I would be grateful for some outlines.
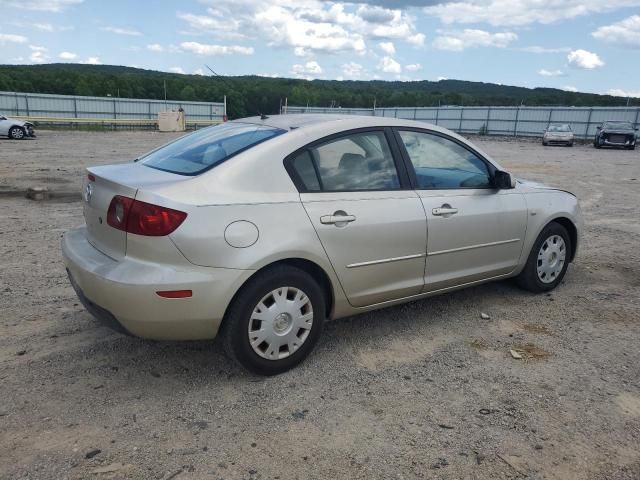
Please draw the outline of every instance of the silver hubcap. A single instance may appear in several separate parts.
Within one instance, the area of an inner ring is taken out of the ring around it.
[[[564,240],[559,235],[553,235],[545,240],[541,246],[538,254],[537,265],[537,270],[538,278],[544,283],[551,283],[556,280],[562,271],[565,263],[566,255],[566,246]]]
[[[22,130],[18,128],[16,128],[12,130],[13,137],[17,139],[19,139],[23,137],[23,135],[24,135]]]
[[[313,324],[313,310],[311,302],[307,295],[301,290],[294,287],[281,287],[272,291],[263,297],[253,310],[248,328],[249,342],[254,351],[263,358],[270,360],[278,360],[286,358],[298,350],[307,339]]]

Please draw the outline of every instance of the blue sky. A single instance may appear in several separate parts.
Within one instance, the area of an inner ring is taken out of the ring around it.
[[[381,0],[342,2],[319,0],[224,0],[138,1],[111,0],[0,0],[0,64],[35,64],[61,62],[115,64],[182,73],[207,74],[205,63],[222,75],[254,74],[303,78],[410,80],[449,78],[533,87],[548,87],[640,97],[640,0],[577,1],[573,0]]]

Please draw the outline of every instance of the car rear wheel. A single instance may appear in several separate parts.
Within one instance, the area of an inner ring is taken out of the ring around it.
[[[319,339],[325,318],[325,300],[323,291],[310,275],[300,269],[282,264],[259,273],[244,286],[233,301],[228,311],[223,324],[221,334],[225,350],[230,357],[252,372],[262,375],[275,375],[286,371],[298,365],[308,356]]]
[[[16,139],[16,140],[24,138],[25,134],[23,129],[21,127],[13,126],[9,131],[9,137],[12,139]]]
[[[518,285],[527,290],[538,293],[554,289],[564,278],[572,253],[572,247],[569,235],[566,229],[558,223],[552,222],[542,230],[531,250],[526,264],[523,270],[516,278]]]

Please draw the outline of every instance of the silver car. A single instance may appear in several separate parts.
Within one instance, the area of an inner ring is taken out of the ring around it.
[[[322,115],[286,115],[233,121],[192,133],[149,153],[134,162],[88,168],[83,189],[85,226],[66,232],[61,244],[68,275],[80,299],[93,315],[120,331],[152,339],[210,339],[219,334],[229,355],[254,372],[267,375],[283,372],[303,361],[317,342],[325,321],[422,298],[489,281],[514,277],[522,287],[538,293],[556,288],[576,254],[582,222],[577,197],[565,191],[515,179],[486,154],[453,132],[430,124],[388,118]]]
[[[33,126],[31,122],[24,121],[5,116],[0,114],[0,136],[7,136],[12,139],[22,139],[28,137],[35,137]]]
[[[569,124],[550,124],[544,132],[542,142],[543,146],[552,145],[562,145],[572,147],[574,144],[575,136]]]

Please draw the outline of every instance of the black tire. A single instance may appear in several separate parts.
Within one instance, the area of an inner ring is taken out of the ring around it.
[[[535,242],[529,254],[526,265],[520,274],[516,277],[516,281],[519,286],[524,289],[535,293],[539,293],[553,290],[563,279],[567,270],[573,250],[570,237],[565,227],[556,222],[551,222],[541,232]],[[556,235],[560,236],[564,241],[566,248],[564,263],[560,272],[552,282],[546,283],[539,278],[538,271],[538,255],[542,246],[546,240]]]
[[[14,126],[9,129],[9,138],[14,139],[21,139],[25,138],[26,134],[24,130],[20,127],[16,126]]]
[[[225,316],[220,333],[224,348],[228,356],[253,373],[268,376],[279,374],[289,370],[302,362],[311,352],[320,337],[324,322],[326,318],[325,295],[322,289],[311,276],[301,269],[286,265],[278,265],[259,273],[247,282],[233,300]],[[313,311],[313,319],[311,329],[302,344],[291,354],[285,358],[274,360],[264,358],[256,353],[250,343],[248,331],[254,309],[270,292],[285,286],[301,290],[310,300]]]

